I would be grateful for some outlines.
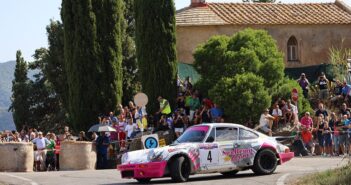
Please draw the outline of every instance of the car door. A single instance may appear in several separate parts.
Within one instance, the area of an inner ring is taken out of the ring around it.
[[[235,154],[234,147],[235,147],[238,140],[239,131],[237,127],[217,127],[216,130],[216,142],[218,143],[219,147],[219,161],[217,170],[221,170],[232,169],[236,167],[236,166],[233,162],[233,161]]]
[[[200,166],[201,172],[204,173],[212,171],[212,170],[217,168],[219,161],[219,146],[217,142],[215,142],[215,134],[216,130],[215,127],[212,127],[212,128],[205,142],[206,143],[203,143],[199,144],[199,148]]]
[[[235,167],[231,161],[231,157],[232,151],[234,147],[234,142],[238,140],[238,128],[234,127],[223,127],[219,126],[217,127],[213,127],[205,143],[200,145],[199,149],[200,155],[200,168],[203,173],[217,171],[223,171],[227,169],[231,169]]]

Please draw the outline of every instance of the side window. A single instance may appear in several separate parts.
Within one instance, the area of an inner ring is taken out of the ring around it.
[[[206,143],[210,143],[214,142],[215,138],[215,130],[213,127],[212,129],[207,139],[206,138]]]
[[[237,128],[223,127],[217,127],[216,130],[216,140],[217,142],[222,141],[230,141],[237,140],[238,138],[238,130]]]
[[[254,139],[258,138],[258,135],[253,132],[249,131],[250,130],[240,129],[239,138],[241,140],[245,140]]]

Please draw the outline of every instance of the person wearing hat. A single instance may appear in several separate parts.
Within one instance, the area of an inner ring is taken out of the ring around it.
[[[303,94],[305,98],[308,98],[308,87],[310,84],[307,78],[306,77],[305,73],[301,73],[300,77],[297,81],[302,89],[303,90]]]
[[[269,114],[269,109],[265,109],[263,113],[262,113],[259,121],[259,125],[254,128],[256,130],[260,129],[261,130],[266,133],[268,133],[269,136],[272,136],[272,126],[274,118],[274,117]]]

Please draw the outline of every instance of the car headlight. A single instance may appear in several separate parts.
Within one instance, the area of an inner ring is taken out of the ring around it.
[[[124,153],[121,158],[121,163],[123,164],[127,162],[128,158],[128,153]]]

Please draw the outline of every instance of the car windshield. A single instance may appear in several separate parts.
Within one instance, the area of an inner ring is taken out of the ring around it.
[[[209,126],[193,126],[195,127],[191,127],[184,132],[175,142],[175,144],[179,143],[196,142],[202,142],[204,139],[209,129]]]

